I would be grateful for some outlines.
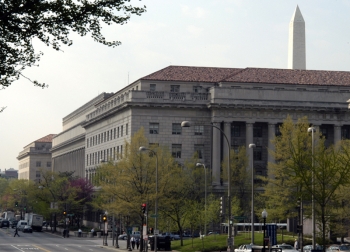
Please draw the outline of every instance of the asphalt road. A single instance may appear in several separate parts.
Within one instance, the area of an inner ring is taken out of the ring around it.
[[[106,251],[110,250],[119,251],[113,247],[111,238],[108,238],[107,242],[108,246],[103,246],[102,238],[83,238],[70,236],[69,238],[63,238],[59,233],[42,232],[24,233],[20,230],[19,233],[20,237],[14,237],[14,229],[0,228],[0,252],[12,252],[17,251],[26,252],[30,251],[51,252],[59,252],[66,251],[77,252],[100,251]],[[126,251],[126,241],[119,240],[118,242],[120,246],[120,251]]]

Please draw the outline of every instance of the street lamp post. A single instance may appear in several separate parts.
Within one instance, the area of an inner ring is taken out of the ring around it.
[[[228,210],[228,235],[227,244],[228,246],[227,251],[233,251],[234,240],[233,239],[232,233],[231,216],[231,179],[230,160],[230,143],[226,135],[222,129],[214,125],[209,125],[219,130],[222,134],[226,140],[228,147],[228,151],[227,155],[228,161],[227,167],[228,183],[228,200],[227,198],[228,204],[227,202]],[[181,127],[190,127],[190,122],[188,121],[184,121],[181,123]]]
[[[157,238],[158,232],[157,227],[158,209],[158,157],[156,152],[150,149],[143,146],[139,147],[139,152],[148,151],[155,155],[156,159],[156,186],[155,191],[156,189],[155,206],[155,216],[154,239],[154,251],[157,252]]]
[[[254,144],[249,144],[249,148],[252,149],[251,158],[251,177],[252,175],[251,181],[252,185],[251,190],[251,243],[254,244],[254,157],[253,159],[254,154],[254,150],[253,149],[257,146]]]
[[[266,219],[268,214],[266,210],[264,209],[262,213],[262,217],[264,222],[263,225],[264,232],[263,233],[263,252],[265,252],[265,245],[266,229]]]
[[[316,131],[315,127],[309,127],[307,132],[311,132],[312,140],[312,248],[315,249],[316,249],[316,237],[315,232],[316,234],[315,215],[315,211],[314,192],[314,132]]]
[[[204,235],[206,235],[207,234],[206,229],[206,221],[207,215],[206,217],[207,213],[207,175],[206,168],[205,164],[199,163],[196,164],[197,168],[199,166],[203,166],[205,171],[205,218],[204,223],[205,221],[204,226]]]

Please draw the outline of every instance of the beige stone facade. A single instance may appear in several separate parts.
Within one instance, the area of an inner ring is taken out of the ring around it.
[[[140,79],[95,105],[95,109],[86,115],[86,120],[82,125],[85,130],[85,176],[91,180],[96,168],[102,160],[115,159],[123,155],[124,140],[129,140],[134,133],[143,127],[150,143],[167,146],[179,163],[183,163],[192,156],[195,151],[199,152],[203,163],[211,169],[213,188],[219,191],[224,190],[225,184],[220,178],[222,170],[220,166],[228,147],[227,142],[213,125],[226,133],[230,147],[234,149],[254,143],[256,147],[253,153],[249,152],[254,158],[254,166],[256,174],[267,175],[267,162],[271,160],[267,150],[273,148],[269,140],[278,132],[278,127],[289,114],[295,120],[306,115],[312,124],[316,126],[326,137],[328,145],[344,138],[349,138],[350,133],[349,112],[347,106],[350,89],[350,72],[249,68],[243,69],[170,66]],[[179,127],[182,121],[190,121],[193,127],[187,128]]]
[[[18,173],[18,179],[22,179],[31,180],[36,182],[40,182],[42,172],[47,170],[51,170],[52,164],[51,154],[50,150],[52,146],[52,138],[56,135],[50,134],[31,143],[24,147],[22,151],[19,154],[17,158],[19,162]]]

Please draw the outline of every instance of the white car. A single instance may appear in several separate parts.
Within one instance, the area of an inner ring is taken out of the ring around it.
[[[292,246],[288,244],[282,243],[284,244],[278,244],[274,246],[271,247],[274,248],[281,248],[282,250],[282,252],[300,252],[297,250]]]
[[[252,246],[254,246],[254,244],[244,244],[240,246],[233,251],[238,252],[251,252],[252,250]]]

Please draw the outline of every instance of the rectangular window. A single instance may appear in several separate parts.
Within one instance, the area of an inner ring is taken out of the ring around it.
[[[350,133],[349,128],[342,128],[342,139],[349,139],[350,138],[350,134],[348,133]]]
[[[171,85],[170,88],[170,92],[180,92],[180,85]]]
[[[49,160],[47,163],[47,167],[51,167],[51,162]]]
[[[328,139],[328,129],[326,128],[321,128],[320,131],[321,129],[322,136],[323,136],[326,138],[324,139]]]
[[[159,134],[159,123],[150,123],[149,126],[149,133],[152,134]]]
[[[104,140],[102,141],[106,142],[106,132],[104,132],[103,137]]]
[[[181,135],[182,129],[181,124],[179,123],[173,123],[172,126],[172,134],[175,135]]]
[[[262,127],[260,126],[254,126],[253,129],[253,137],[262,137]]]
[[[262,160],[262,147],[256,146],[257,147],[253,148],[253,159],[258,161],[261,160]]]
[[[194,147],[194,149],[197,154],[199,159],[203,159],[204,155],[204,145],[202,144],[195,144]]]
[[[126,125],[126,135],[128,135],[128,122]]]
[[[86,140],[87,148],[89,147],[89,139]]]
[[[109,141],[109,131],[107,131],[107,141]]]
[[[41,176],[40,171],[36,171],[36,178],[40,178]]]
[[[121,144],[120,149],[120,158],[124,157],[123,156],[123,146]]]
[[[234,137],[240,137],[241,130],[240,125],[231,125],[231,136]]]
[[[119,146],[117,146],[117,159],[119,159]]]
[[[150,90],[151,92],[155,92],[156,90],[156,84],[150,84]]]
[[[181,148],[182,148],[181,144],[172,144],[172,156],[175,158],[181,158]]]
[[[195,125],[194,128],[194,134],[197,135],[203,135],[204,133],[204,126],[202,125]]]
[[[41,161],[36,161],[36,167],[41,167]]]
[[[114,128],[114,139],[116,139],[116,128]]]
[[[113,147],[113,160],[117,159],[116,158],[116,149],[117,148]]]
[[[119,127],[117,127],[117,138],[119,138],[120,132]]]
[[[121,126],[121,138],[123,135],[123,126]]]
[[[193,92],[196,93],[200,93],[202,89],[202,87],[200,86],[194,86],[193,88]]]
[[[275,127],[275,136],[280,136],[281,135],[280,128],[282,124],[276,124]]]

